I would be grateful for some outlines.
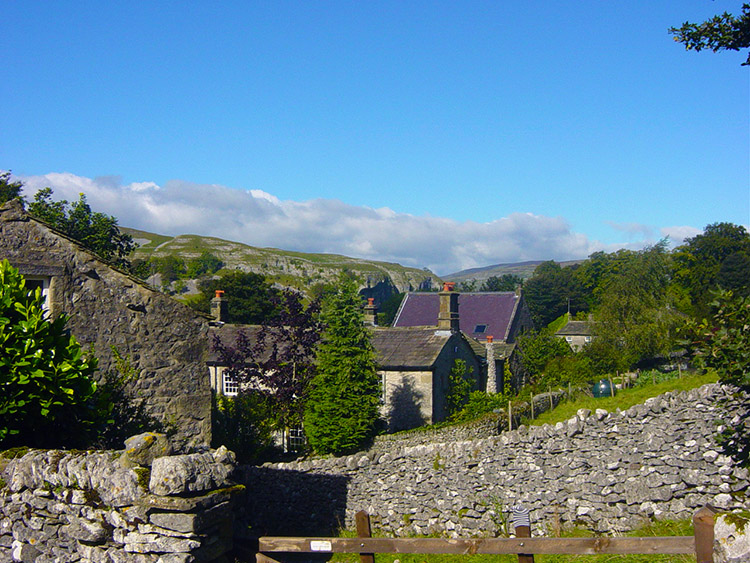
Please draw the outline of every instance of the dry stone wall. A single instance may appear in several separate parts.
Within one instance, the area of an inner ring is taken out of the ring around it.
[[[110,563],[148,563],[152,562],[183,563],[198,561],[226,561],[224,556],[232,547],[233,499],[241,493],[241,487],[234,486],[227,480],[234,467],[234,456],[224,448],[208,452],[155,458],[150,467],[136,466],[123,452],[104,452],[30,451],[21,457],[9,461],[0,474],[0,561]]]
[[[707,503],[726,510],[742,506],[748,490],[748,471],[734,466],[731,459],[721,453],[713,440],[719,419],[731,421],[735,414],[718,404],[727,392],[715,383],[689,392],[668,393],[621,412],[581,411],[565,423],[520,429],[481,439],[407,445],[381,442],[371,450],[347,457],[242,468],[242,481],[248,485],[246,516],[259,532],[277,534],[283,522],[274,522],[274,515],[292,519],[302,528],[315,527],[305,519],[312,513],[320,526],[353,525],[354,514],[361,509],[371,514],[377,528],[397,535],[437,533],[457,537],[501,534],[510,507],[519,503],[530,509],[536,533],[548,533],[556,527],[577,524],[605,533],[629,530],[652,518],[686,518]],[[263,521],[252,521],[252,514],[263,513]]]

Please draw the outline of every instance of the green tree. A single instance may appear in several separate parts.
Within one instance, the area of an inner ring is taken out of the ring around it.
[[[45,311],[40,290],[28,291],[23,276],[5,260],[0,262],[0,398],[0,443],[5,448],[20,445],[39,447],[86,447],[108,414],[108,406],[98,408],[95,395],[96,387],[92,376],[97,366],[96,358],[83,353],[76,339],[66,331],[66,315],[51,319]]]
[[[687,50],[700,51],[704,49],[710,49],[715,52],[726,50],[739,51],[750,47],[750,4],[744,3],[741,8],[742,12],[740,16],[736,17],[727,12],[716,16],[702,23],[685,22],[680,28],[672,27],[669,31],[674,37],[675,41],[684,44]],[[747,59],[742,65],[750,65],[750,52]]]
[[[449,374],[448,389],[446,400],[447,411],[449,419],[454,419],[469,400],[470,394],[473,388],[472,371],[467,365],[465,361],[457,358]]]
[[[79,194],[79,200],[70,204],[66,200],[52,201],[52,189],[44,188],[35,193],[34,199],[28,206],[28,210],[32,215],[77,241],[103,259],[118,267],[128,269],[130,265],[127,257],[137,246],[130,236],[120,231],[115,217],[92,211],[87,202],[84,194]]]
[[[234,397],[229,397],[222,395],[213,396],[212,423],[212,447],[218,447],[224,445],[235,453],[239,462],[245,464],[255,463],[264,458],[273,449],[273,433],[275,429],[275,421],[274,412],[268,396],[256,393],[244,393]]]
[[[504,274],[501,276],[491,276],[483,283],[479,291],[484,292],[494,292],[513,291],[519,286],[523,285],[523,278],[513,274]]]
[[[1,205],[13,199],[21,198],[21,191],[24,185],[20,182],[11,182],[11,171],[5,171],[0,173],[0,205]]]
[[[574,266],[562,267],[553,261],[548,261],[537,266],[532,277],[524,283],[524,296],[530,310],[535,326],[544,327],[569,310],[572,314],[588,310],[587,293],[576,273],[578,269]]]
[[[406,293],[396,293],[392,295],[381,304],[380,309],[377,315],[377,321],[379,326],[390,326],[394,319]]]
[[[697,364],[705,368],[712,368],[717,371],[720,381],[737,387],[738,391],[729,400],[734,408],[740,410],[739,422],[728,424],[719,439],[725,453],[732,456],[741,465],[750,467],[750,297],[734,295],[731,291],[721,290],[713,294],[714,299],[710,304],[713,314],[711,319],[691,323],[688,331],[689,337],[688,344],[696,351],[695,358]]]
[[[610,274],[606,282],[600,305],[595,312],[592,328],[599,352],[606,350],[611,356],[616,369],[625,370],[633,367],[640,361],[669,353],[676,341],[676,331],[680,322],[679,316],[669,300],[670,264],[665,240],[656,245],[632,254],[620,272]]]
[[[187,301],[188,305],[200,311],[208,313],[210,309],[210,301],[215,295],[216,290],[223,290],[228,308],[228,322],[238,324],[262,324],[278,314],[277,305],[280,292],[274,288],[266,281],[265,277],[259,274],[233,270],[225,273],[218,279],[207,279],[198,284],[201,294]]]
[[[186,273],[187,277],[193,279],[203,275],[210,275],[220,270],[224,265],[222,261],[208,250],[204,250],[199,257],[189,260],[186,266]]]
[[[750,235],[743,226],[725,222],[721,222],[707,225],[702,233],[685,240],[684,244],[674,250],[673,255],[675,280],[688,291],[693,303],[694,313],[698,316],[705,316],[709,311],[709,303],[711,299],[711,291],[716,289],[723,283],[728,284],[728,288],[743,292],[750,286],[750,279],[743,280],[734,275],[738,268],[742,270],[743,257],[750,257]]]
[[[333,293],[327,295],[323,303],[322,319],[325,326],[317,356],[317,373],[313,379],[304,417],[304,427],[310,445],[317,453],[341,453],[354,451],[363,446],[374,436],[379,415],[379,379],[376,368],[374,350],[370,341],[370,335],[364,324],[361,302],[354,280],[349,276],[342,274]]]
[[[541,331],[537,332],[530,332],[519,336],[518,343],[523,369],[532,381],[540,383],[546,367],[550,360],[557,357],[564,357],[572,355],[572,350],[565,340],[548,333],[547,331]]]

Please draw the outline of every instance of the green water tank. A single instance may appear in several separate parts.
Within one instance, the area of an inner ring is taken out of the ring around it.
[[[593,394],[595,398],[608,397],[613,395],[612,391],[612,387],[609,380],[603,379],[594,384],[593,389]]]

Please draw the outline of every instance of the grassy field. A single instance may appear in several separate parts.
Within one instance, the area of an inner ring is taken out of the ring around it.
[[[686,391],[710,383],[716,382],[718,378],[715,372],[710,371],[702,375],[690,375],[659,382],[655,384],[621,390],[613,397],[596,398],[585,396],[562,403],[551,411],[545,412],[535,419],[527,422],[531,425],[553,424],[570,419],[579,409],[583,408],[591,410],[602,409],[613,412],[618,408],[624,410],[634,405],[643,403],[646,399],[671,391]]]
[[[534,555],[535,563],[570,563],[574,562],[593,563],[665,563],[669,562],[680,563],[695,562],[695,555],[647,555]],[[477,555],[405,554],[375,554],[375,563],[392,563],[396,561],[403,563],[515,563],[519,560],[516,555]],[[692,522],[687,519],[676,521],[665,521],[655,522],[624,535],[634,537],[693,536]],[[336,554],[329,560],[335,563],[359,563],[359,557],[355,554]],[[593,537],[592,532],[577,528],[563,533],[559,537]],[[353,537],[354,533],[346,532],[342,536]]]

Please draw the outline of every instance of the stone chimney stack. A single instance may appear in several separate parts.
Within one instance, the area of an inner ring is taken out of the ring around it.
[[[364,324],[370,326],[377,326],[377,308],[374,302],[374,298],[368,298],[367,303],[364,308]]]
[[[217,322],[224,323],[228,321],[228,302],[223,298],[224,290],[216,290],[214,298],[210,302],[210,314]]]
[[[459,312],[458,299],[459,295],[455,290],[455,283],[449,282],[445,282],[442,290],[439,294],[439,303],[438,326],[438,330],[448,330],[455,332],[459,332]]]
[[[497,383],[496,364],[494,355],[493,338],[492,334],[488,336],[485,344],[486,348],[487,373],[486,392],[489,394],[497,394]]]

